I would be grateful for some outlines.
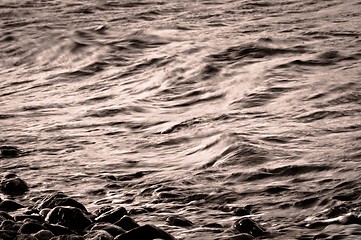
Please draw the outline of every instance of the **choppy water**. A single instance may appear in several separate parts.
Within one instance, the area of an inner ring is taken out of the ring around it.
[[[134,216],[139,223],[156,223],[180,239],[213,239],[229,235],[229,228],[238,217],[218,207],[251,205],[257,221],[272,234],[266,238],[282,239],[311,238],[321,230],[305,227],[305,219],[324,217],[321,212],[344,203],[350,209],[360,207],[361,109],[361,38],[361,2],[356,0],[302,1],[293,0],[271,1],[233,0],[164,1],[30,0],[2,0],[0,4],[0,145],[15,145],[28,154],[18,158],[0,158],[1,172],[14,172],[31,184],[31,191],[20,201],[33,201],[39,195],[59,190],[76,197],[92,210],[102,205],[121,204],[129,209],[151,207],[153,212]],[[194,227],[184,228],[166,226],[164,219],[174,212],[192,220]],[[343,225],[322,230],[330,234],[342,234],[351,237],[361,231],[356,226]],[[214,229],[201,226],[216,222],[221,223],[225,228]],[[174,193],[169,199],[164,192]]]

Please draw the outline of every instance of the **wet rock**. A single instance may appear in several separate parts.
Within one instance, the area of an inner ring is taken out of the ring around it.
[[[326,217],[334,217],[339,216],[348,212],[349,212],[350,206],[349,208],[346,204],[343,204],[335,206],[330,209],[329,210],[326,215],[328,216]]]
[[[48,240],[55,236],[51,231],[47,230],[41,230],[37,232],[32,235],[37,238],[39,240]]]
[[[8,212],[15,211],[19,209],[24,208],[24,206],[12,200],[2,200],[4,201],[0,202],[0,211],[4,211]]]
[[[5,220],[1,222],[0,227],[1,230],[5,230],[16,231],[16,232],[20,229],[21,225],[21,224],[16,222],[12,220]]]
[[[120,220],[123,216],[128,214],[126,209],[123,207],[120,207],[113,209],[103,213],[99,216],[95,218],[95,221],[98,222],[104,222],[115,223]]]
[[[177,216],[176,215],[172,216],[169,216],[166,220],[166,222],[170,225],[175,226],[186,227],[191,226],[194,224],[191,221],[181,216]]]
[[[48,229],[55,235],[57,236],[62,235],[67,235],[74,234],[74,232],[68,228],[64,226],[57,224],[49,224],[45,223],[44,226]]]
[[[125,233],[114,238],[114,240],[151,240],[156,239],[171,240],[175,240],[175,238],[168,233],[152,225],[145,225],[131,230]]]
[[[0,230],[0,239],[3,240],[12,240],[16,239],[17,232],[16,231],[6,230]]]
[[[83,236],[82,238],[82,236],[73,234],[74,235],[62,235],[53,237],[49,240],[85,240]]]
[[[81,232],[91,224],[91,220],[85,215],[83,211],[77,208],[68,206],[60,206],[53,208],[48,214],[45,220],[50,223],[57,224],[59,224],[68,228],[76,232]]]
[[[0,146],[0,158],[13,158],[19,156],[21,152],[19,149],[13,146]]]
[[[261,236],[265,234],[265,230],[261,227],[253,220],[249,218],[241,218],[234,223],[233,226],[238,232],[242,233],[246,233],[251,235],[255,237],[257,237]]]
[[[250,207],[237,207],[235,208],[234,208],[232,212],[235,213],[233,214],[237,216],[241,216],[250,215],[251,214],[251,210]]]
[[[114,224],[108,223],[96,223],[90,230],[92,231],[103,230],[107,232],[113,236],[114,237],[121,234],[125,233],[126,231],[122,228]]]
[[[87,210],[84,205],[72,198],[62,193],[55,193],[47,196],[37,202],[34,208],[40,210],[44,209],[49,208],[51,209],[58,206],[68,206],[80,209],[87,213]]]
[[[149,210],[144,208],[134,208],[129,210],[129,215],[135,215],[147,213],[149,212]]]
[[[38,231],[45,230],[45,228],[41,223],[33,220],[25,222],[21,227],[20,227],[18,231],[19,233],[28,234],[37,233]]]
[[[140,226],[139,224],[135,222],[132,218],[126,215],[124,216],[114,224],[122,228],[127,231],[131,230]]]
[[[102,230],[98,230],[96,231],[92,231],[86,234],[84,237],[87,240],[113,240],[114,238],[113,236],[106,231]]]
[[[2,179],[0,183],[0,190],[5,194],[13,196],[15,195],[19,195],[23,194],[29,190],[29,188],[27,184],[15,174],[6,174]]]
[[[38,240],[37,238],[31,235],[27,234],[18,234],[16,238],[16,240]]]
[[[255,240],[255,238],[251,235],[244,233],[240,234],[239,234],[231,236],[224,238],[220,239],[223,240]]]
[[[223,228],[223,225],[222,225],[218,223],[209,223],[204,225],[201,227],[210,228]]]
[[[4,211],[0,211],[0,222],[4,221],[5,220],[14,220],[14,218],[6,212]]]
[[[26,214],[22,214],[18,215],[15,215],[14,217],[15,221],[23,221],[29,219],[41,222],[42,220],[43,222],[43,217],[38,214],[30,214],[32,215]]]
[[[96,216],[100,216],[100,215],[109,211],[113,210],[113,207],[109,206],[103,206],[93,212],[94,215]]]

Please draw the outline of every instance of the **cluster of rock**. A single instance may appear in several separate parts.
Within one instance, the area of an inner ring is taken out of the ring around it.
[[[129,215],[128,211],[123,207],[111,207],[113,206],[102,207],[91,214],[83,204],[61,192],[45,196],[40,200],[36,202],[34,206],[26,207],[10,199],[0,199],[0,239],[5,240],[11,240],[15,239],[22,240],[113,240],[149,240],[153,239],[174,240],[173,236],[165,231],[153,225],[140,225],[133,219]],[[232,239],[247,240],[251,240],[255,237],[264,235],[265,231],[259,225],[249,218],[243,218],[235,222],[234,227],[240,234],[234,236]],[[2,179],[0,183],[0,189],[2,193],[13,197],[19,195],[26,193],[29,189],[28,185],[15,174],[7,174]],[[166,221],[169,225],[185,227],[194,225],[191,221],[179,216],[169,216]],[[20,209],[26,209],[21,214],[17,214],[13,216],[9,214]]]
[[[94,212],[90,213],[83,204],[61,192],[56,193],[45,196],[39,200],[32,206],[25,206],[13,200],[17,196],[25,194],[29,191],[29,187],[27,183],[15,174],[9,173],[2,177],[0,184],[0,192],[5,195],[9,196],[9,199],[0,199],[0,240],[100,240],[151,240],[156,239],[171,240],[175,239],[172,235],[156,226],[150,224],[140,225],[130,216],[132,212],[128,212],[124,207],[116,207],[110,206],[102,207]],[[252,240],[256,237],[265,235],[266,231],[250,218],[243,217],[234,223],[233,228],[237,233],[231,237],[225,239],[244,240]],[[167,217],[166,221],[169,225],[183,227],[189,227],[193,225],[192,221],[180,216],[175,215]],[[12,158],[20,156],[21,152],[17,148],[9,146],[0,146],[0,158]],[[251,214],[249,209],[239,208],[226,210],[233,211],[235,215],[242,216]],[[223,226],[214,225],[210,224],[208,227],[218,228]],[[16,212],[13,216],[10,214]]]

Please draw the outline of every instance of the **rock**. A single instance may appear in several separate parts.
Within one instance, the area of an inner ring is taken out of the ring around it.
[[[140,226],[139,224],[135,222],[132,218],[126,215],[124,216],[114,224],[122,228],[127,231],[131,230]]]
[[[31,234],[39,240],[48,240],[55,236],[51,231],[47,230],[41,230],[37,232],[38,233]]]
[[[16,238],[16,240],[38,240],[37,238],[31,235],[27,234],[18,234]]]
[[[59,206],[54,208],[50,211],[46,217],[45,221],[55,224],[59,224],[68,228],[76,232],[81,232],[86,228],[92,223],[90,219],[85,215],[83,211],[77,208],[68,206]]]
[[[127,210],[123,207],[120,207],[113,209],[103,213],[99,216],[95,218],[95,221],[98,222],[104,222],[115,223],[121,219],[124,215],[127,215]]]
[[[152,225],[144,225],[131,230],[125,233],[114,238],[114,240],[151,240],[156,239],[171,240],[175,240],[175,238],[168,233]]]
[[[255,237],[257,237],[261,236],[265,234],[265,230],[261,227],[253,220],[249,218],[241,218],[234,223],[233,226],[238,232],[242,233],[246,233],[251,235]]]
[[[16,239],[17,232],[16,231],[6,230],[0,230],[0,239],[3,240],[12,240]]]
[[[8,212],[15,211],[19,209],[24,208],[24,206],[12,200],[2,200],[4,201],[0,202],[0,211],[4,211]]]
[[[172,216],[169,216],[166,220],[166,222],[170,225],[175,226],[186,227],[191,226],[194,224],[191,221],[181,216],[177,216],[176,215]]]
[[[0,159],[1,157],[4,158],[11,158],[19,156],[21,152],[18,148],[11,146],[0,146]]]
[[[34,208],[40,210],[44,209],[49,208],[51,209],[58,206],[68,206],[77,208],[82,210],[86,213],[88,212],[84,205],[77,201],[62,193],[56,193],[47,196],[37,202]]]
[[[19,215],[15,215],[14,217],[15,221],[23,221],[29,219],[41,222],[43,221],[43,217],[38,214],[30,214],[32,215],[26,214],[21,214]]]
[[[96,216],[100,216],[100,215],[109,211],[113,210],[113,207],[109,206],[103,206],[101,207],[92,213]]]
[[[0,211],[0,222],[4,221],[5,220],[14,220],[14,218],[6,212],[4,211]]]
[[[37,233],[38,231],[45,230],[45,228],[42,224],[42,223],[32,220],[25,222],[20,228],[18,231],[19,233],[28,234]]]
[[[84,236],[85,239],[88,240],[113,240],[114,238],[113,236],[106,231],[102,230],[99,230],[95,231],[91,231]]]
[[[8,174],[4,176],[0,183],[0,190],[5,194],[13,196],[23,194],[29,190],[29,188],[27,184],[15,174]]]
[[[12,220],[5,220],[1,222],[0,227],[1,230],[6,230],[15,231],[17,232],[21,226],[21,223],[18,223]]]
[[[233,209],[233,213],[237,216],[241,216],[250,215],[251,213],[250,208],[242,207],[237,207]]]
[[[85,240],[84,237],[83,237],[79,235],[71,234],[73,235],[62,235],[53,237],[49,240]]]
[[[223,225],[222,225],[218,223],[207,223],[209,224],[202,225],[202,227],[209,228],[223,228]]]
[[[62,235],[67,235],[74,234],[74,232],[68,228],[58,224],[51,224],[45,223],[44,226],[48,229],[55,235],[57,236]]]
[[[232,236],[227,237],[221,240],[255,240],[255,238],[251,235],[244,233],[240,234],[239,234]]]
[[[92,231],[103,230],[107,232],[113,236],[114,237],[121,234],[125,233],[126,231],[122,228],[114,224],[108,223],[96,223],[90,230]]]

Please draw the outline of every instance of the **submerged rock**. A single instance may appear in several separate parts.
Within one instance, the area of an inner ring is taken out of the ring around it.
[[[175,240],[175,238],[168,233],[152,225],[145,225],[131,230],[125,233],[114,238],[114,240],[151,240],[156,239],[171,240]]]
[[[4,158],[11,158],[19,156],[21,152],[18,148],[11,146],[0,146],[0,159],[1,157]]]
[[[238,232],[242,233],[246,233],[251,235],[255,237],[258,237],[263,235],[266,233],[264,229],[258,225],[255,221],[249,218],[241,218],[234,223],[233,226]]]
[[[166,220],[166,222],[170,225],[175,226],[186,227],[191,226],[194,224],[191,221],[181,216],[177,216],[176,215],[172,216],[169,216]]]
[[[15,174],[10,173],[10,174],[5,175],[2,179],[0,183],[0,190],[5,194],[13,196],[23,194],[29,190],[29,188],[25,181],[24,181]]]

